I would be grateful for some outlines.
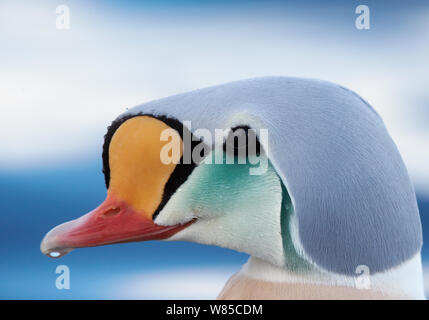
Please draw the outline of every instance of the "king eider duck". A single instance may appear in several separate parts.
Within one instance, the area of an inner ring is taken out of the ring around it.
[[[219,295],[218,299],[424,299],[421,257],[422,231],[415,193],[403,161],[381,118],[368,103],[352,91],[326,81],[281,77],[267,77],[234,82],[177,95],[136,106],[119,116],[108,129],[103,148],[103,169],[107,190],[106,200],[96,209],[77,219],[54,227],[42,240],[41,251],[48,256],[59,257],[76,248],[144,240],[179,240],[219,246],[247,253],[251,256],[242,269],[229,280]],[[224,132],[223,139],[214,139],[217,130]],[[174,160],[169,162],[162,158],[163,153]]]

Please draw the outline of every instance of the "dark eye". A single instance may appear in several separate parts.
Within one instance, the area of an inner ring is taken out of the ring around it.
[[[247,126],[238,126],[231,129],[224,143],[223,148],[224,152],[228,154],[232,154],[236,157],[247,157],[255,155],[259,156],[261,151],[261,147],[256,134],[256,131]]]

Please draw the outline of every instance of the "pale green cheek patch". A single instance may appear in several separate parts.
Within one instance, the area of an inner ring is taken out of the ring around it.
[[[286,210],[281,206],[291,205],[286,189],[282,190],[282,183],[271,163],[267,160],[267,169],[263,175],[250,175],[249,170],[254,164],[200,164],[188,179],[173,196],[157,218],[156,223],[170,225],[186,222],[196,217],[198,221],[181,233],[182,238],[176,240],[186,240],[226,247],[245,252],[273,262],[279,265],[285,265],[285,260],[291,255],[290,267],[302,266],[302,262],[295,251],[289,233],[288,226],[293,210]],[[286,200],[282,202],[282,193],[286,192]]]

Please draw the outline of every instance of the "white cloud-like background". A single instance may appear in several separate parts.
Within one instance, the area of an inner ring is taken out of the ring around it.
[[[419,10],[410,8],[404,12],[387,8],[373,9],[372,29],[365,31],[355,29],[353,7],[289,8],[276,4],[270,6],[254,3],[246,6],[232,5],[226,9],[214,6],[165,8],[161,7],[135,8],[106,7],[97,2],[70,1],[66,3],[70,9],[71,30],[65,31],[55,29],[57,1],[34,2],[10,1],[0,3],[1,36],[2,40],[0,83],[1,109],[3,118],[0,135],[7,138],[0,141],[2,166],[36,165],[67,161],[98,152],[106,126],[126,108],[157,98],[193,89],[244,78],[271,75],[287,75],[319,78],[339,83],[357,92],[374,106],[384,119],[406,162],[415,183],[419,189],[429,190],[429,132],[427,125],[429,118],[429,94],[427,87],[429,76],[429,6]],[[341,13],[348,13],[347,18],[337,16]]]

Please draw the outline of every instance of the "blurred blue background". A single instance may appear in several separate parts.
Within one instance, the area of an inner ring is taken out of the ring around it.
[[[53,226],[86,213],[103,201],[106,193],[101,168],[101,147],[107,125],[125,109],[152,99],[229,81],[258,76],[279,75],[319,78],[339,83],[359,93],[380,113],[403,156],[416,189],[426,244],[429,239],[429,93],[429,4],[424,1],[242,1],[47,1],[0,1],[0,109],[2,113],[0,131],[0,299],[145,298],[214,298],[225,282],[247,259],[246,255],[229,250],[189,243],[159,242],[135,243],[77,250],[59,260],[48,259],[39,252],[39,244],[44,234]],[[55,268],[62,263],[71,269],[71,290],[57,290]],[[357,30],[355,9],[360,3],[370,7],[371,25],[369,30]],[[56,30],[56,6],[66,4],[70,10],[70,30]],[[423,254],[426,280],[429,276],[429,249],[424,245]]]

